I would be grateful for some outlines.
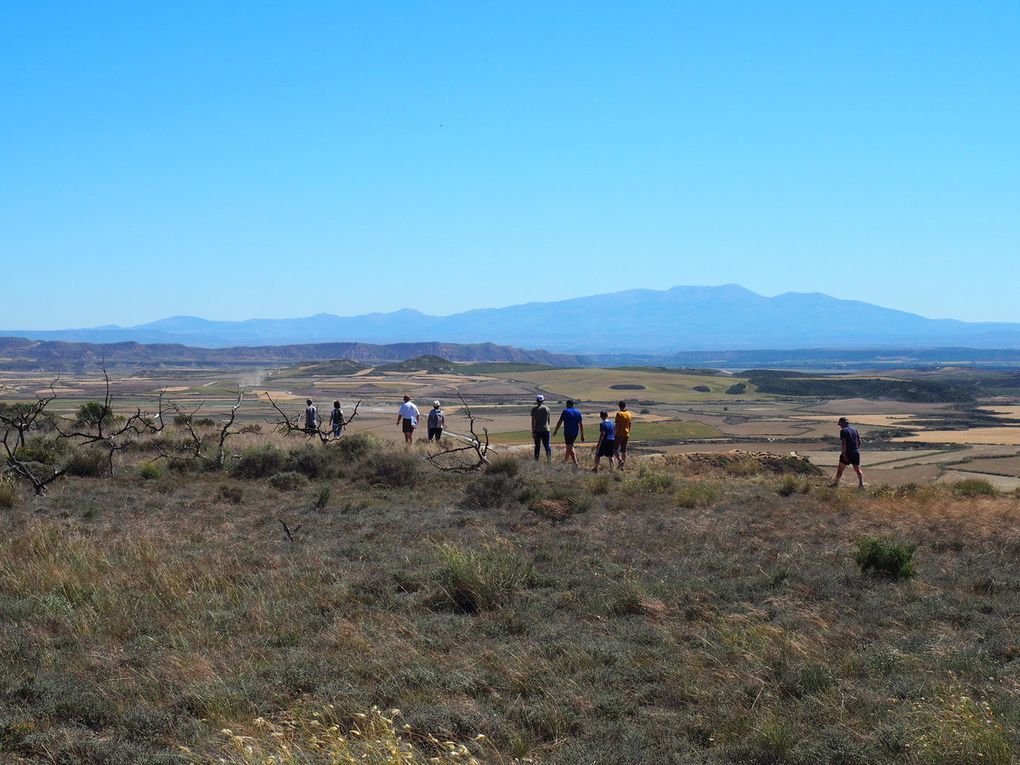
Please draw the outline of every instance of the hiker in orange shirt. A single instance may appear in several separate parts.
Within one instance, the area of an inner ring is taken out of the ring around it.
[[[615,419],[616,443],[616,453],[619,469],[624,469],[627,455],[627,446],[632,424],[632,414],[627,410],[627,406],[625,401],[618,402],[619,410],[616,414]]]

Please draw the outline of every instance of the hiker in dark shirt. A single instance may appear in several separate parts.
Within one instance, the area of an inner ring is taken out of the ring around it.
[[[339,439],[345,426],[343,410],[339,401],[334,401],[334,405],[331,412],[330,421],[331,428],[334,439]]]
[[[551,431],[550,425],[551,413],[548,407],[544,403],[544,395],[536,395],[536,404],[531,410],[531,427],[534,443],[534,460],[539,461],[543,447],[546,453],[547,461],[551,461],[552,454],[550,441]]]
[[[831,487],[837,487],[847,465],[852,466],[858,478],[859,484],[858,488],[863,489],[865,484],[860,466],[861,458],[860,452],[861,438],[858,432],[849,422],[845,416],[838,419],[840,429],[841,451],[837,471]]]

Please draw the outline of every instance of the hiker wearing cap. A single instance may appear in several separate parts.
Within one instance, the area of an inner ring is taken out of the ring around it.
[[[841,451],[835,477],[831,487],[837,487],[847,465],[851,465],[857,475],[859,484],[858,489],[864,489],[863,475],[860,466],[861,459],[860,448],[862,441],[858,431],[851,425],[846,417],[840,417],[837,423],[840,428]]]
[[[619,410],[615,416],[616,454],[618,466],[621,470],[625,469],[625,465],[627,454],[627,446],[632,424],[632,415],[627,409],[627,405],[625,401],[620,401],[618,404]]]
[[[536,406],[531,409],[531,427],[534,443],[534,458],[536,462],[540,459],[541,449],[544,447],[546,453],[547,461],[551,461],[552,453],[550,439],[550,425],[551,413],[548,407],[544,405],[544,396],[540,394],[536,396]]]
[[[433,406],[428,415],[428,440],[439,442],[442,434],[445,423],[445,415],[441,409],[440,402],[437,400],[433,402]]]
[[[401,428],[407,445],[412,445],[414,431],[417,426],[420,415],[419,409],[411,400],[410,396],[406,395],[403,398],[403,403],[398,410],[397,423]]]
[[[344,417],[340,402],[338,401],[334,401],[333,409],[331,410],[330,421],[333,436],[336,440],[340,438],[344,425]]]
[[[595,450],[595,460],[592,472],[598,472],[601,459],[604,457],[608,459],[611,467],[613,467],[616,456],[616,445],[615,426],[614,422],[609,420],[607,411],[601,411],[599,415],[601,421],[599,427],[599,438]]]
[[[577,459],[574,450],[574,443],[579,435],[582,443],[585,441],[582,414],[575,406],[575,401],[568,400],[553,431],[554,437],[562,425],[564,431],[565,453],[564,462],[571,461],[577,467]]]
[[[304,411],[305,422],[304,427],[305,431],[310,434],[317,432],[320,422],[317,412],[317,409],[314,405],[312,399],[306,399],[306,408]]]

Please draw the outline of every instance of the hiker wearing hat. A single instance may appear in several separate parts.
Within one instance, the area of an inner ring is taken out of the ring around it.
[[[403,397],[403,403],[398,410],[397,423],[401,428],[404,435],[406,444],[410,446],[413,442],[413,435],[414,431],[417,426],[420,413],[417,407],[411,400],[409,395]]]
[[[534,458],[536,462],[540,459],[541,449],[545,449],[547,461],[551,461],[552,453],[550,440],[551,436],[550,427],[551,412],[544,403],[544,396],[540,394],[536,396],[536,404],[531,411],[531,427],[534,443]]]
[[[837,423],[840,428],[841,451],[835,477],[831,487],[837,487],[847,464],[852,466],[858,478],[859,484],[858,489],[864,489],[863,475],[860,467],[861,457],[860,452],[861,438],[857,430],[851,425],[846,417],[840,417]]]
[[[433,402],[433,406],[428,415],[428,441],[434,441],[439,442],[442,435],[443,428],[445,424],[445,415],[441,409],[440,402],[437,400]]]

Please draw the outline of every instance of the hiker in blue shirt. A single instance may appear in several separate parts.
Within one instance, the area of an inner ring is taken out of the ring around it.
[[[861,457],[860,452],[861,438],[857,430],[851,425],[846,417],[842,417],[837,421],[840,428],[841,452],[835,478],[831,486],[837,487],[847,464],[852,466],[858,478],[859,484],[858,489],[864,489],[863,475],[860,467]]]
[[[616,452],[615,427],[614,422],[608,419],[608,412],[602,410],[599,415],[601,420],[599,427],[599,437],[595,452],[595,460],[592,472],[598,472],[600,461],[602,457],[608,458],[611,467],[615,466]]]
[[[578,463],[574,449],[574,444],[579,435],[582,444],[585,440],[582,413],[576,408],[573,400],[568,400],[565,408],[562,412],[553,432],[554,437],[563,425],[566,452],[564,462],[571,461],[576,467]]]

